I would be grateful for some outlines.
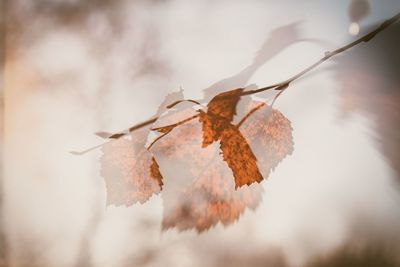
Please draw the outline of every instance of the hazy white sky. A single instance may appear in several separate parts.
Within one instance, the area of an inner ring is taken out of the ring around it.
[[[203,89],[224,78],[235,74],[250,64],[262,43],[275,28],[299,21],[300,37],[324,40],[323,44],[303,42],[290,46],[258,69],[248,83],[262,86],[285,79],[317,60],[326,52],[353,39],[348,33],[349,22],[347,11],[349,1],[154,1],[121,1],[116,4],[98,4],[69,13],[67,8],[79,6],[80,1],[18,1],[12,3],[14,14],[25,25],[12,35],[16,39],[9,39],[5,72],[5,163],[3,216],[12,266],[24,266],[28,262],[36,266],[71,266],[87,259],[95,267],[124,266],[129,263],[146,266],[216,266],[224,255],[269,254],[280,248],[290,263],[298,266],[314,256],[329,252],[349,242],[366,242],[372,237],[386,241],[390,235],[395,245],[400,245],[400,236],[394,235],[400,222],[399,195],[394,186],[394,173],[375,146],[370,120],[357,113],[341,120],[338,108],[340,100],[335,89],[340,85],[326,66],[333,66],[329,62],[313,74],[295,83],[279,99],[275,106],[292,122],[295,149],[293,155],[285,159],[262,185],[265,191],[262,202],[256,211],[247,211],[236,224],[224,228],[220,225],[200,235],[193,231],[179,233],[173,230],[161,234],[162,202],[158,195],[145,204],[128,207],[105,207],[105,186],[99,171],[99,150],[81,157],[70,155],[68,151],[89,147],[102,142],[93,133],[102,130],[113,131],[124,129],[153,115],[166,94],[183,87],[186,98],[201,98]],[[371,1],[371,14],[361,22],[361,27],[379,22],[400,10],[400,2],[395,0]],[[65,4],[64,8],[57,10],[59,4]]]

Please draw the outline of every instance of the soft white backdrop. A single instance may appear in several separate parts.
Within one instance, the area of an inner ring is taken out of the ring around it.
[[[321,57],[326,50],[342,45],[353,38],[348,33],[347,1],[119,1],[113,4],[96,4],[62,15],[56,13],[58,5],[65,5],[61,11],[83,4],[78,1],[40,1],[36,4],[30,1],[18,0],[12,4],[13,15],[22,25],[9,34],[5,75],[5,163],[3,217],[11,266],[71,266],[77,264],[109,267],[130,264],[134,266],[216,266],[227,255],[269,255],[280,249],[291,264],[300,265],[314,256],[329,252],[349,242],[366,242],[373,236],[400,244],[400,237],[394,234],[400,222],[400,198],[394,186],[394,173],[374,145],[370,121],[364,116],[355,114],[345,119],[340,119],[339,100],[335,88],[339,86],[326,64],[313,74],[293,84],[279,99],[275,106],[292,122],[295,147],[293,155],[285,159],[263,184],[265,191],[262,203],[255,212],[247,211],[237,223],[226,228],[220,225],[201,235],[194,232],[178,233],[174,230],[160,233],[162,204],[158,195],[145,204],[128,207],[105,207],[105,186],[99,171],[99,150],[83,156],[72,156],[69,151],[89,147],[102,141],[92,133],[101,130],[113,131],[124,129],[153,115],[165,95],[182,87],[187,98],[201,98],[203,89],[220,80],[236,73],[251,63],[255,53],[271,31],[280,26],[298,21],[301,37],[325,40],[325,46],[306,42],[293,45],[272,59],[255,73],[249,82],[262,86],[287,78]],[[372,1],[370,14],[360,25],[373,24],[393,15],[400,5],[396,0]]]

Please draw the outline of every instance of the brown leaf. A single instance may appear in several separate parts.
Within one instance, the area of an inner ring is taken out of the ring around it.
[[[208,104],[207,114],[225,119],[229,121],[233,121],[233,117],[236,113],[236,108],[237,104],[241,97],[241,93],[243,92],[244,88],[240,88],[221,93],[214,97]]]
[[[158,142],[152,149],[159,163],[165,179],[165,184],[162,195],[164,208],[163,225],[164,230],[175,227],[179,230],[195,229],[200,232],[210,228],[220,222],[224,225],[234,223],[247,208],[255,209],[261,199],[262,189],[259,184],[254,184],[250,187],[246,186],[236,189],[236,183],[232,176],[232,172],[220,154],[220,148],[218,144],[203,147],[202,124],[195,120],[179,126]],[[229,143],[230,137],[228,133],[235,130],[228,130],[224,135],[224,141]]]
[[[175,122],[169,125],[160,126],[154,130],[164,134],[153,146],[150,153],[144,148],[148,129],[136,132],[128,138],[122,138],[109,143],[103,147],[104,154],[102,158],[103,165],[102,172],[106,179],[108,195],[108,203],[119,205],[130,205],[136,202],[144,203],[150,196],[163,190],[162,196],[164,211],[162,225],[163,229],[176,228],[181,231],[191,229],[201,232],[219,224],[228,225],[236,221],[247,208],[256,209],[262,197],[262,188],[259,183],[263,178],[258,166],[268,174],[283,158],[293,150],[290,122],[278,111],[268,108],[254,111],[254,106],[260,106],[258,102],[250,102],[243,123],[237,126],[228,119],[233,117],[236,101],[227,102],[223,101],[226,109],[218,109],[215,101],[212,110],[225,116],[199,110],[197,115],[187,116],[187,110],[182,110],[165,117],[166,121]],[[174,118],[185,118],[176,122]],[[200,120],[192,120],[198,116]],[[260,156],[261,160],[257,160],[256,156]],[[252,149],[257,149],[257,155]]]
[[[228,125],[223,131],[221,135],[220,147],[222,151],[223,157],[230,169],[231,169],[235,179],[235,188],[241,187],[246,184],[249,185],[255,182],[260,182],[264,179],[257,166],[257,160],[247,142],[243,136],[240,132],[234,125]]]
[[[207,166],[202,175],[189,186],[182,189],[180,193],[175,198],[171,199],[163,198],[165,211],[162,226],[164,230],[175,227],[179,230],[184,230],[195,229],[200,232],[206,230],[219,223],[221,223],[226,226],[237,221],[247,208],[255,209],[261,200],[263,191],[261,185],[255,184],[251,187],[243,187],[236,190],[235,185],[230,173],[222,163],[212,162]]]
[[[200,115],[199,120],[202,125],[202,134],[203,136],[202,147],[206,147],[212,143],[218,140],[217,134],[215,129],[215,120],[213,120],[213,117],[206,115],[208,114],[201,110],[199,110]]]
[[[258,165],[264,178],[268,177],[271,170],[272,170],[288,155],[292,154],[294,147],[291,123],[281,112],[268,106],[265,106],[254,112],[241,126],[240,131],[249,144],[258,161]],[[248,111],[260,104],[261,102],[251,101],[248,106]]]
[[[107,191],[107,204],[120,205],[131,205],[138,202],[143,203],[149,199],[152,195],[160,192],[163,184],[162,177],[157,163],[154,158],[145,147],[147,133],[147,129],[143,129],[116,140],[111,141],[102,147],[103,154],[101,158],[101,174],[105,179]]]
[[[220,141],[220,146],[223,157],[232,172],[235,179],[235,189],[246,184],[249,185],[255,182],[260,182],[263,178],[258,169],[256,162],[257,160],[247,142],[240,132],[237,127],[232,124],[233,117],[236,113],[236,108],[244,89],[240,88],[225,92],[224,92],[214,97],[207,105],[208,109],[206,114],[203,110],[199,110],[203,133],[203,141],[202,146],[205,147],[216,141]]]
[[[232,125],[229,121],[220,117],[210,115],[200,110],[200,122],[202,123],[203,139],[202,147],[206,147],[215,141],[220,141],[220,146],[223,158],[232,171],[235,181],[235,188],[240,187],[246,184],[249,185],[255,182],[261,182],[263,178],[256,164],[257,160],[247,142],[236,126]]]
[[[149,199],[152,195],[160,192],[163,186],[162,175],[159,170],[159,165],[146,147],[147,138],[151,127],[155,124],[151,123],[147,126],[130,133],[120,133],[110,134],[102,132],[98,133],[99,136],[116,139],[102,146],[103,154],[101,158],[101,174],[105,179],[107,190],[107,204],[122,205],[128,206],[138,202],[143,203]],[[165,112],[170,102],[183,98],[183,90],[167,95],[154,116],[158,116]],[[162,116],[159,120],[163,119],[167,120],[175,117],[170,114],[167,116]],[[164,133],[171,131],[174,127],[170,127],[159,130]]]

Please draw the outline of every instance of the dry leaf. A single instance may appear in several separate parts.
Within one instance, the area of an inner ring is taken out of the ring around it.
[[[257,160],[251,149],[243,136],[240,132],[234,125],[228,125],[223,131],[221,135],[220,147],[222,151],[223,157],[226,162],[231,170],[235,179],[235,188],[241,187],[246,184],[249,185],[255,182],[260,182],[264,179],[257,166]]]
[[[233,120],[233,117],[236,113],[236,108],[241,96],[240,94],[243,92],[244,88],[239,88],[233,90],[221,93],[216,96],[208,103],[207,108],[207,114],[211,116],[222,118],[230,122]]]
[[[103,154],[101,158],[101,175],[104,177],[107,189],[107,204],[112,205],[131,205],[138,202],[143,203],[149,199],[152,195],[160,192],[163,184],[162,177],[157,163],[153,157],[144,146],[146,142],[147,134],[148,129],[142,129],[119,139],[111,141],[102,147]]]
[[[266,178],[270,171],[287,155],[294,151],[290,123],[279,111],[268,108],[256,111],[252,110],[259,102],[249,102],[244,121],[240,126],[231,124],[242,89],[237,89],[216,96],[208,105],[207,113],[199,109],[193,116],[193,109],[176,111],[164,117],[164,122],[174,122],[170,124],[163,124],[163,119],[159,122],[162,126],[154,128],[157,132],[162,133],[162,138],[158,138],[150,152],[143,146],[146,142],[148,129],[142,129],[129,136],[111,142],[103,147],[104,154],[102,158],[102,173],[106,180],[109,204],[130,205],[136,202],[144,203],[150,196],[163,190],[162,195],[164,211],[162,229],[176,228],[182,230],[195,229],[200,232],[220,223],[227,225],[236,221],[247,208],[256,209],[262,197],[262,188],[259,184],[263,179],[259,167],[260,165]],[[253,153],[254,146],[256,146],[258,154]],[[177,118],[183,119],[177,122]]]
[[[235,187],[237,188],[246,184],[249,185],[255,182],[260,182],[263,178],[257,167],[256,160],[257,160],[245,139],[237,128],[231,123],[236,112],[236,108],[241,96],[243,89],[240,88],[219,94],[212,99],[208,104],[207,113],[199,109],[200,117],[200,122],[202,123],[203,139],[202,146],[205,147],[216,141],[220,141],[220,146],[223,158],[231,169],[235,180]]]
[[[112,205],[124,205],[128,206],[138,202],[143,203],[149,199],[152,195],[160,192],[163,184],[162,175],[159,170],[158,164],[155,159],[147,149],[146,144],[151,125],[140,129],[128,134],[124,133],[113,134],[110,136],[106,133],[99,133],[100,136],[116,139],[102,146],[101,169],[101,174],[105,179],[107,191],[107,204]],[[171,102],[183,98],[183,90],[167,95],[154,116],[159,116],[166,110],[166,106]]]
[[[294,147],[291,123],[281,112],[268,106],[264,106],[252,114],[240,127],[240,131],[249,144],[257,159],[260,170],[264,178],[267,178],[272,170],[288,155],[292,154]],[[249,111],[260,104],[261,102],[253,101],[248,104],[248,109]]]
[[[175,227],[179,230],[195,229],[200,232],[210,228],[220,222],[226,225],[235,222],[247,208],[255,209],[261,199],[262,189],[259,184],[255,184],[251,187],[245,186],[235,190],[236,185],[231,171],[220,155],[220,149],[217,143],[203,148],[202,125],[196,119],[178,127],[158,142],[151,150],[155,155],[160,164],[164,177],[165,184],[162,195],[164,209],[163,224],[163,230]]]
[[[195,229],[200,232],[206,230],[219,223],[219,222],[226,226],[238,220],[240,216],[248,208],[255,210],[261,200],[263,189],[259,184],[255,184],[251,187],[242,187],[236,190],[235,185],[230,173],[222,163],[218,162],[211,162],[202,173],[191,185],[182,189],[177,196],[168,199],[163,196],[164,210],[164,216],[162,226],[164,230],[175,227],[179,230],[184,230]]]

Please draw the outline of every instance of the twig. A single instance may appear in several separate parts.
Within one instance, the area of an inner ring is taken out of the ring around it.
[[[400,12],[391,18],[383,22],[379,27],[356,40],[344,46],[333,51],[329,51],[325,52],[325,56],[319,60],[290,78],[278,83],[261,88],[247,91],[243,91],[243,92],[237,95],[231,96],[226,96],[227,98],[232,97],[251,95],[255,94],[269,90],[280,90],[275,99],[285,90],[286,90],[291,83],[314,69],[320,65],[324,62],[337,55],[363,42],[367,42],[374,38],[377,34],[381,32],[396,22],[400,19]],[[124,131],[110,135],[108,138],[117,139],[125,135],[150,124],[154,123],[160,117],[155,117],[142,123],[135,125]],[[88,152],[103,145],[104,144],[99,145],[91,148],[81,152],[70,152],[74,154],[80,155]],[[179,100],[169,105],[168,107],[172,107],[177,104],[184,101],[189,101],[194,103],[199,104],[197,101],[191,100]],[[104,133],[100,133],[101,136],[104,136]]]
[[[284,90],[279,91],[279,93],[275,95],[275,98],[274,96],[273,100],[271,104],[271,108],[272,108],[274,104],[277,99],[286,89],[282,89]]]
[[[70,151],[71,154],[76,155],[81,155],[85,154],[102,146],[110,142],[111,141],[106,141],[108,142],[104,142],[100,144],[87,149],[82,151]]]
[[[261,103],[255,107],[246,114],[240,121],[236,126],[238,128],[255,112],[267,104],[265,103]]]
[[[159,117],[155,117],[151,119],[149,119],[149,120],[135,125],[125,130],[121,131],[117,133],[100,132],[96,132],[95,134],[100,137],[110,139],[117,139],[128,134],[129,133],[136,130],[148,125],[152,124],[157,121]]]
[[[302,71],[288,79],[279,83],[258,89],[247,91],[242,93],[241,95],[250,95],[273,89],[280,90],[280,87],[287,86],[292,82],[296,80],[312,70],[318,66],[332,57],[337,55],[363,42],[367,42],[374,38],[377,34],[381,32],[400,19],[400,12],[391,18],[383,22],[379,27],[358,39],[349,44],[330,52],[326,52],[324,57],[319,60]]]
[[[180,103],[185,102],[190,102],[194,103],[198,105],[202,105],[200,103],[195,100],[187,99],[182,99],[184,100],[179,100],[174,102],[174,103],[168,105],[167,108],[169,109]]]
[[[159,140],[170,132],[176,127],[194,119],[200,116],[197,114],[195,115],[190,117],[176,123],[169,125],[159,127],[150,129],[153,131],[159,131],[162,129],[166,130],[165,131],[162,135],[158,136],[147,148],[148,150]]]

